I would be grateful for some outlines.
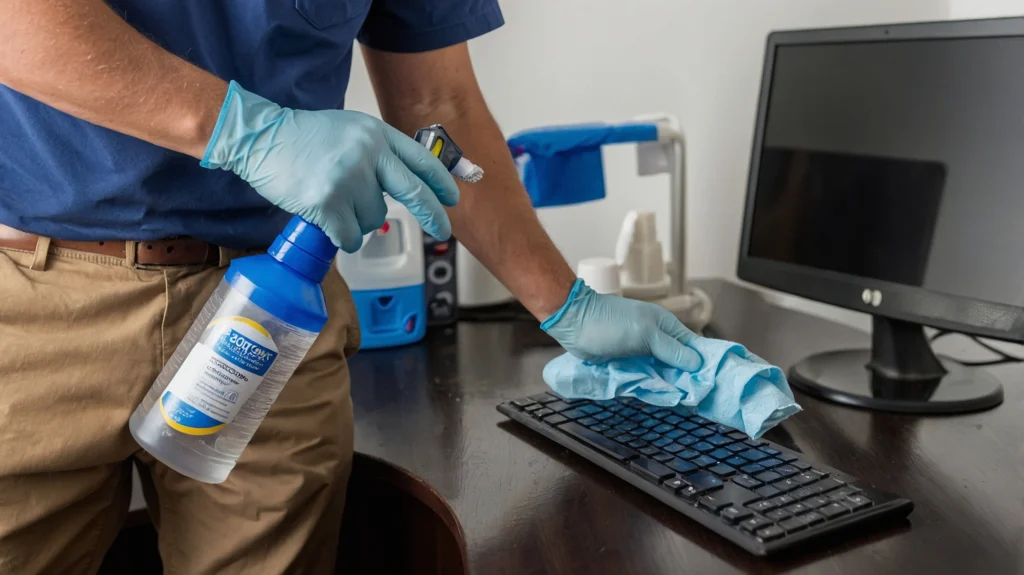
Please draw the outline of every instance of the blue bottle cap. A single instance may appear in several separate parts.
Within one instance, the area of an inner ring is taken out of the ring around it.
[[[330,268],[331,263],[337,253],[337,249],[325,233],[299,216],[294,216],[268,250],[268,254],[281,263],[293,269],[309,279],[318,283],[322,282]]]

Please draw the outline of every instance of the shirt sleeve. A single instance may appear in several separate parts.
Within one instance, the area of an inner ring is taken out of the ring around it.
[[[408,53],[429,51],[458,44],[487,33],[503,25],[504,20],[497,0],[373,0],[370,11],[358,35],[359,42],[371,48],[383,51]]]

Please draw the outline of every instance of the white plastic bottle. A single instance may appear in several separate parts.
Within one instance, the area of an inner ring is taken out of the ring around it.
[[[233,261],[226,275],[130,419],[129,428],[137,442],[154,457],[182,474],[209,483],[223,483],[275,400],[308,351],[327,320],[326,305],[320,284],[330,269],[337,249],[322,231],[295,216],[265,255],[246,257]]]

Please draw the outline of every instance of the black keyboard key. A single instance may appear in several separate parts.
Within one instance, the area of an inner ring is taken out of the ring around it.
[[[849,507],[854,511],[857,511],[869,507],[873,504],[872,501],[862,494],[858,494],[847,497],[847,500],[843,504]]]
[[[820,508],[816,510],[830,520],[843,515],[850,513],[851,510],[843,505],[834,502],[826,506]]]
[[[749,463],[740,467],[741,471],[747,474],[755,475],[767,471],[764,467],[757,464],[749,464]],[[743,459],[744,462],[748,460]]]
[[[775,522],[778,522],[791,517],[790,513],[784,509],[779,508],[769,512],[765,514],[765,517]]]
[[[720,434],[726,434],[736,430],[726,425],[722,424],[716,424],[711,428],[716,432]]]
[[[689,446],[693,449],[702,453],[707,453],[712,451],[716,448],[714,446],[704,441],[700,441]]]
[[[532,412],[532,415],[538,419],[546,417],[555,413],[551,410],[546,408],[543,408]]]
[[[551,403],[559,400],[558,398],[553,396],[546,393],[541,393],[536,395],[531,396],[528,398],[538,403],[543,404]]]
[[[630,434],[635,438],[639,438],[641,436],[647,434],[647,429],[640,427],[636,427],[638,428],[633,429],[628,432]]]
[[[831,492],[827,495],[831,496],[835,494],[839,494],[845,497],[849,497],[860,493],[860,489],[850,485],[846,485],[846,486],[839,490],[834,492]]]
[[[677,491],[677,490],[686,486],[686,485],[681,479],[677,477],[673,477],[664,481],[663,487],[673,492]]]
[[[812,468],[812,469],[806,471],[820,478],[825,478],[829,476],[830,474],[828,472]]]
[[[801,460],[798,459],[790,463],[792,465],[801,471],[805,471],[811,469],[812,467],[811,465]]]
[[[685,420],[677,415],[673,414],[663,420],[667,424],[669,424],[674,426]]]
[[[773,484],[774,486],[782,491],[787,492],[793,491],[803,486],[792,478],[788,478],[777,482]]]
[[[699,442],[698,438],[688,434],[677,438],[676,437],[675,441],[680,444],[686,446],[691,446]]]
[[[811,511],[812,509],[802,503],[798,502],[785,507],[784,509],[788,512],[793,515],[799,515]]]
[[[782,493],[777,489],[769,485],[766,485],[755,489],[755,493],[756,493],[763,498],[767,499],[772,498]]]
[[[638,456],[636,452],[574,422],[569,422],[557,428],[591,447],[620,462],[623,462]]]
[[[673,443],[671,439],[666,438],[661,438],[651,444],[657,447],[663,448]]]
[[[644,441],[639,439],[635,439],[626,444],[630,447],[634,449],[641,449],[649,445]]]
[[[763,542],[769,542],[784,537],[786,533],[784,528],[774,525],[760,529],[756,532],[756,536]]]
[[[745,474],[733,477],[732,481],[738,485],[745,488],[753,490],[761,486],[763,484],[759,481],[758,481],[749,475]]]
[[[604,421],[605,424],[613,427],[622,423],[626,420],[618,416],[613,417]]]
[[[728,522],[731,523],[736,523],[752,516],[752,512],[744,508],[738,507],[730,507],[721,511],[720,516]]]
[[[717,460],[711,458],[706,455],[702,455],[690,461],[695,465],[697,465],[703,468],[706,468],[714,466],[718,464]]]
[[[652,431],[656,433],[662,434],[670,432],[674,430],[674,427],[663,423],[653,428]]]
[[[633,471],[650,480],[656,483],[662,480],[675,476],[673,471],[661,463],[645,458],[638,458],[630,462],[630,466]]]
[[[662,408],[648,404],[644,404],[638,409],[642,412],[646,414],[652,414],[662,409]]]
[[[768,456],[759,450],[755,449],[749,449],[738,454],[741,456],[751,462],[757,462],[768,457]]]
[[[781,479],[783,477],[774,472],[770,471],[766,471],[761,473],[754,476],[754,478],[764,483],[772,483]]]
[[[511,403],[516,407],[521,409],[526,407],[535,403],[532,399],[528,398],[523,398],[521,399],[513,400]]]
[[[776,467],[783,465],[783,462],[775,458],[768,458],[770,459],[765,459],[758,462],[758,464],[765,468],[770,470]]]
[[[661,438],[661,434],[650,432],[640,436],[640,440],[641,439],[648,442],[652,442],[657,440]]]
[[[732,431],[728,433],[727,432],[727,436],[734,440],[738,441],[742,441],[747,440],[748,436],[742,432],[738,431]]]
[[[661,425],[663,424],[659,420],[649,417],[639,423],[641,426],[650,429],[652,429]]]
[[[817,492],[810,488],[805,486],[790,493],[790,495],[799,500],[806,499],[815,496]]]
[[[624,418],[629,418],[639,412],[635,409],[631,408],[626,408],[619,411],[618,415]]]
[[[660,452],[652,456],[653,460],[663,463],[675,459],[673,455],[664,452]]]
[[[610,439],[615,439],[625,433],[620,430],[612,428],[606,430],[599,433]]]
[[[763,500],[754,503],[748,504],[747,507],[753,511],[760,513],[765,513],[769,512],[778,506],[774,504],[769,500]]]
[[[685,476],[684,479],[690,486],[694,487],[699,491],[703,493],[721,488],[724,484],[722,480],[712,474],[705,471],[698,471],[698,472]]]
[[[536,403],[534,403],[524,408],[524,411],[529,412],[533,412],[535,411],[543,408],[542,404]]]
[[[606,411],[605,412],[597,413],[592,417],[598,421],[604,421],[616,417],[611,413]]]
[[[723,462],[733,467],[738,468],[745,466],[747,464],[747,460],[744,459],[737,456],[731,456]]]
[[[792,517],[779,522],[779,527],[783,528],[786,532],[788,534],[797,532],[807,528],[808,524],[801,518],[797,517]]]
[[[768,446],[762,446],[760,449],[769,455],[772,456],[780,455],[781,453],[780,451],[775,449]]]
[[[608,399],[606,400],[597,400],[593,401],[594,404],[606,409],[615,407],[622,408],[622,403],[615,399]]]
[[[631,422],[625,422],[614,426],[618,429],[622,431],[627,432],[637,428],[639,426],[635,423]]]
[[[606,425],[602,424],[598,424],[590,427],[593,431],[600,433],[602,433],[610,429],[610,427]]]
[[[817,509],[823,507],[832,503],[832,500],[826,496],[822,495],[817,495],[810,498],[802,500],[802,504],[806,506],[811,509]]]
[[[702,426],[714,423],[700,416],[694,415],[689,417],[689,420],[697,424]]]
[[[590,404],[579,407],[578,409],[589,415],[593,415],[603,411],[603,409],[599,406]]]
[[[591,427],[597,424],[597,420],[591,417],[583,417],[585,418],[577,419],[578,423],[587,427]]]
[[[791,463],[799,459],[797,455],[787,454],[783,453],[776,456],[776,458],[781,460],[786,463]]]
[[[737,472],[735,469],[729,466],[721,464],[719,464],[709,468],[709,471],[720,477],[724,478],[728,478],[736,474]]]
[[[648,419],[648,416],[645,414],[639,412],[627,418],[631,421],[638,423],[642,422]]]
[[[668,467],[684,475],[698,470],[699,468],[695,465],[687,461],[676,458],[666,463]]]
[[[562,401],[557,401],[546,404],[545,407],[555,412],[559,412],[567,410],[570,408],[570,405]]]
[[[665,437],[669,438],[674,440],[687,434],[685,431],[676,429],[665,434]]]
[[[667,453],[676,454],[685,449],[684,447],[675,443],[671,443],[663,448]]]
[[[794,498],[788,495],[783,494],[775,497],[769,501],[777,507],[781,507],[790,505],[797,502]]]
[[[573,420],[581,419],[587,417],[587,414],[583,412],[578,409],[571,409],[562,413],[563,416]]]
[[[746,446],[741,443],[736,443],[726,446],[726,449],[734,453],[738,453],[747,450],[747,446]]]
[[[659,419],[664,419],[668,417],[673,415],[673,413],[664,409],[662,409],[652,414],[652,417]]]
[[[544,418],[544,422],[552,426],[555,426],[566,422],[570,420],[566,418],[559,414],[555,414]]]
[[[699,428],[700,427],[696,424],[688,421],[684,421],[684,422],[676,424],[676,426],[678,429],[690,432]]]
[[[758,440],[750,439],[746,439],[743,443],[749,447],[752,448],[756,448],[760,446],[761,442]]]
[[[759,515],[755,515],[739,522],[739,525],[742,530],[752,533],[767,525],[771,525],[771,521]]]
[[[841,481],[833,477],[829,477],[811,485],[820,494],[825,494],[830,491],[836,489],[843,487],[845,484]]]
[[[718,492],[714,492],[707,495],[702,496],[698,499],[698,503],[700,506],[713,512],[718,512],[718,511],[732,506],[732,502],[724,499],[720,497]]]
[[[794,481],[798,482],[801,485],[805,486],[809,485],[818,481],[819,479],[818,477],[811,473],[804,472],[793,477]]]
[[[699,438],[705,438],[715,434],[714,432],[706,428],[700,428],[692,431],[691,434]]]
[[[726,450],[720,448],[708,453],[708,456],[720,461],[724,461],[731,457],[731,453]]]
[[[707,442],[719,447],[732,443],[734,442],[726,437],[718,434],[714,434],[706,438]]]
[[[821,523],[826,521],[826,517],[821,514],[817,512],[812,512],[797,517],[804,522],[809,526],[813,526]]]
[[[701,456],[700,452],[690,449],[685,449],[685,450],[676,454],[680,458],[688,460],[691,460]]]
[[[652,446],[648,446],[639,450],[640,453],[646,456],[651,456],[660,452],[658,448]]]
[[[798,474],[801,472],[796,468],[789,464],[776,467],[773,471],[783,477],[790,477]]]

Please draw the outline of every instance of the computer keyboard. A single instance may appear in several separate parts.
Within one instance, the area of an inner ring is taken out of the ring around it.
[[[743,433],[692,414],[685,408],[659,408],[631,398],[605,401],[567,400],[546,392],[498,405],[499,412],[595,463],[755,555],[770,555],[848,528],[863,527],[884,517],[905,516],[913,509],[912,501],[881,491],[835,469],[806,460],[801,454],[763,440],[751,440]]]

